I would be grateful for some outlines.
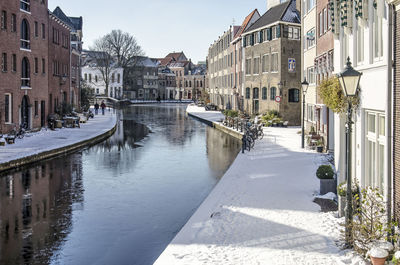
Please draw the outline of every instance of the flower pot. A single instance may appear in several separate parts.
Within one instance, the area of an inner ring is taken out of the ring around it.
[[[388,257],[383,258],[373,257],[372,256],[370,257],[373,265],[384,265],[387,258]]]
[[[318,153],[322,153],[323,151],[323,146],[317,146],[316,149]]]
[[[323,195],[329,192],[337,193],[336,192],[336,180],[334,179],[320,179],[320,194]]]

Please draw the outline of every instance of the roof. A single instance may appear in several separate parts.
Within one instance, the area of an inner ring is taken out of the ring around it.
[[[249,25],[250,26],[249,24],[253,16],[257,13],[259,13],[257,9],[256,9],[253,11],[246,17],[237,33],[235,35],[233,39],[235,39],[239,37],[246,29]]]
[[[72,28],[76,30],[82,30],[83,21],[82,17],[69,17],[62,11],[60,7],[57,6],[52,13],[60,19],[65,23],[69,25]]]
[[[300,23],[300,16],[299,12],[296,8],[296,0],[290,0],[290,1],[280,4],[271,8],[252,25],[245,31],[245,33],[249,32],[276,22],[281,21],[295,23]]]
[[[168,57],[172,58],[176,61],[178,61],[178,59],[181,55],[185,55],[184,54],[183,52],[179,52],[177,53],[171,53],[166,56],[166,58]]]

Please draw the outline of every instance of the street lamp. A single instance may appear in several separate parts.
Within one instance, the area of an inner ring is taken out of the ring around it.
[[[356,97],[359,86],[359,84],[362,73],[358,72],[351,66],[350,57],[348,57],[345,70],[341,73],[338,76],[339,81],[342,89],[347,100],[348,106],[347,112],[346,131],[346,168],[347,190],[346,210],[345,219],[346,226],[345,228],[346,238],[346,242],[349,247],[351,246],[352,232],[352,221],[353,217],[352,200],[352,187],[351,164],[351,147],[352,119],[352,99]]]
[[[306,80],[306,78],[304,78],[304,81],[300,84],[302,85],[303,99],[303,105],[302,122],[302,147],[304,150],[305,146],[305,98],[309,84]]]

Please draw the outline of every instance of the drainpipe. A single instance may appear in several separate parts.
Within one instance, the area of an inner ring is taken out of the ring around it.
[[[393,72],[392,68],[393,68],[392,62],[393,52],[393,16],[394,9],[392,4],[388,4],[389,11],[388,14],[388,59],[387,63],[388,75],[387,100],[386,113],[386,130],[387,134],[386,139],[387,152],[386,154],[387,160],[386,164],[387,178],[387,218],[389,223],[392,219],[392,158],[392,98]]]

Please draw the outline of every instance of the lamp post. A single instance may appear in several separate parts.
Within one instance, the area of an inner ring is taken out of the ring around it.
[[[359,84],[362,73],[358,72],[351,66],[350,57],[348,57],[346,67],[344,71],[338,75],[340,85],[342,89],[347,100],[348,106],[347,110],[346,133],[346,168],[347,190],[346,211],[345,215],[345,219],[346,227],[345,225],[346,242],[349,247],[351,247],[352,237],[352,227],[351,227],[353,218],[352,199],[352,187],[351,164],[351,147],[352,119],[352,115],[353,111],[352,106],[352,99],[356,97],[358,92]]]
[[[303,104],[302,122],[302,147],[304,150],[305,146],[305,98],[309,85],[309,84],[306,80],[306,78],[303,79],[305,80],[301,83],[302,87],[303,99],[302,105]]]

